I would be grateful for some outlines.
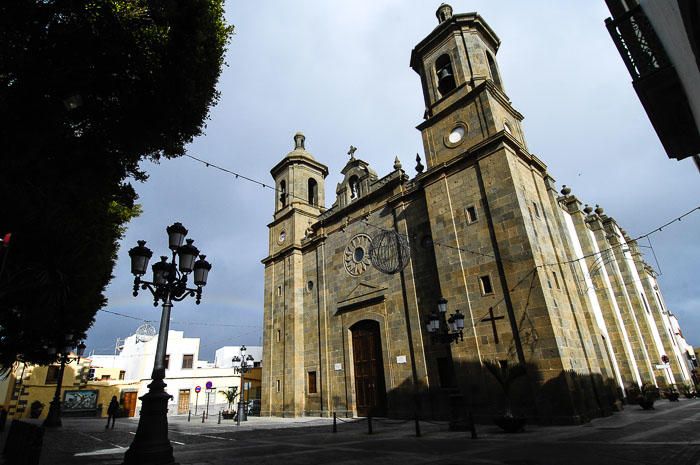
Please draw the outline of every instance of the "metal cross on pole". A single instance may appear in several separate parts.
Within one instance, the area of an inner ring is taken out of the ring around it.
[[[492,329],[495,343],[497,344],[499,343],[499,339],[496,324],[496,320],[504,319],[504,316],[500,316],[498,317],[494,316],[493,309],[491,306],[489,309],[489,316],[488,318],[484,318],[479,321],[484,322],[491,322]]]

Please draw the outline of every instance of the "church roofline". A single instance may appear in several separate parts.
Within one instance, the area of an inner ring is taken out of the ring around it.
[[[434,42],[441,40],[452,32],[455,28],[463,26],[472,26],[477,29],[489,39],[490,39],[495,48],[494,52],[498,50],[501,42],[499,38],[493,30],[483,18],[476,12],[454,14],[450,19],[441,23],[412,49],[410,61],[410,67],[420,74],[420,62],[418,57],[423,55],[426,49]]]
[[[320,171],[324,178],[328,176],[329,171],[327,166],[315,160],[300,154],[296,156],[293,151],[274,166],[270,171],[270,173],[273,177],[280,171],[290,164],[305,164]]]
[[[315,229],[331,222],[343,213],[346,214],[351,211],[355,211],[366,205],[370,201],[375,200],[378,195],[386,190],[390,187],[394,187],[406,181],[408,176],[401,169],[395,170],[383,177],[373,182],[371,186],[373,188],[371,191],[349,204],[341,207],[336,204],[321,215],[318,220],[312,227]]]

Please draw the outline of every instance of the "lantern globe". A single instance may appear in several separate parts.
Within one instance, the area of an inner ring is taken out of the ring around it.
[[[465,316],[458,310],[453,316],[457,330],[463,330],[464,326],[464,320]]]
[[[450,332],[455,332],[457,329],[456,322],[454,316],[450,316],[450,317],[447,321],[448,327]]]
[[[200,255],[200,259],[195,262],[194,267],[194,281],[195,285],[202,287],[206,285],[208,277],[208,274],[212,267],[210,263],[205,260],[206,256],[204,255]]]
[[[194,241],[191,239],[187,239],[186,244],[178,248],[177,251],[179,259],[179,268],[180,272],[187,274],[193,270],[195,258],[199,255],[199,251],[193,244]]]
[[[179,249],[182,245],[188,232],[188,231],[181,223],[177,222],[172,225],[166,228],[169,240],[169,248],[174,252]]]
[[[437,332],[439,329],[439,318],[437,314],[433,313],[430,316],[430,332]]]
[[[137,246],[129,250],[129,255],[131,259],[131,272],[136,276],[141,276],[147,273],[148,263],[153,254],[151,250],[145,247],[146,241],[140,240],[137,242]]]
[[[440,313],[445,314],[447,311],[447,306],[448,300],[443,297],[441,297],[438,302],[438,309]]]
[[[153,276],[153,283],[156,285],[162,285],[166,284],[170,274],[170,267],[167,261],[167,256],[161,256],[161,262],[156,263],[152,266]]]

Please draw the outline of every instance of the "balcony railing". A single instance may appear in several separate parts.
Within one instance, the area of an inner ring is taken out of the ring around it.
[[[660,41],[649,20],[639,5],[614,19],[608,18],[605,22],[608,30],[633,80],[639,79],[670,65],[668,57]]]

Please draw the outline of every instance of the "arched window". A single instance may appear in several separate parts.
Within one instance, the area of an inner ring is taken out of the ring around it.
[[[456,87],[453,70],[451,65],[451,61],[449,55],[443,54],[435,61],[435,70],[438,81],[438,89],[441,95],[445,95]]]
[[[501,88],[501,82],[497,67],[496,66],[495,61],[491,53],[487,52],[486,53],[486,54],[492,79],[496,85],[500,88]]]
[[[350,195],[350,199],[353,200],[358,198],[360,194],[360,191],[359,180],[357,176],[352,176],[349,180]]]
[[[318,205],[318,185],[316,180],[312,178],[308,178],[308,203],[314,206]]]
[[[279,187],[280,203],[281,207],[287,206],[286,205],[286,200],[287,196],[286,187],[286,183],[283,179],[280,183]]]

